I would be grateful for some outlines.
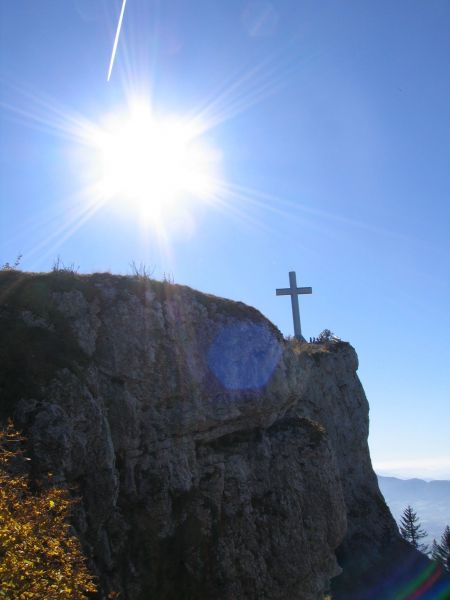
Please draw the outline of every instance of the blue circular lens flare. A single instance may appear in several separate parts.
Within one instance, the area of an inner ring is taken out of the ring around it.
[[[232,390],[258,389],[267,384],[280,359],[282,352],[280,344],[275,336],[267,326],[246,321],[242,321],[226,327],[217,335],[208,352],[208,366],[225,388]]]

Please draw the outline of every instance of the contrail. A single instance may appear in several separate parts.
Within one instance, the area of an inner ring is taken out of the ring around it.
[[[116,33],[113,47],[112,52],[109,68],[107,80],[109,82],[111,75],[114,63],[117,47],[121,29],[126,3],[127,0],[123,0],[123,2],[120,15]]]

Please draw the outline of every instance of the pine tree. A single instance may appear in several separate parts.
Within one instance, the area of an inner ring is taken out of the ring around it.
[[[420,540],[427,536],[427,532],[422,529],[419,519],[415,511],[408,505],[403,512],[400,523],[400,534],[410,545],[421,552],[426,553],[428,548],[426,544],[421,543]]]
[[[440,562],[439,557],[439,546],[436,540],[434,538],[431,546],[430,555],[433,561]]]
[[[431,552],[432,559],[440,564],[450,573],[450,528],[448,525],[444,531],[442,535],[440,543],[437,543],[435,539],[433,542]]]

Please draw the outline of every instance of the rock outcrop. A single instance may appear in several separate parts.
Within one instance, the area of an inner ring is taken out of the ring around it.
[[[103,595],[115,590],[128,600],[313,600],[322,599],[333,578],[341,573],[335,551],[344,566],[341,589],[371,566],[387,545],[398,544],[397,528],[379,492],[368,450],[368,405],[356,372],[358,364],[355,350],[347,343],[311,345],[286,342],[277,329],[253,308],[185,288],[138,278],[105,275],[79,276],[65,272],[45,274],[0,273],[0,391],[2,419],[10,415],[27,436],[35,479],[50,471],[57,482],[69,486],[81,499],[74,513],[74,525],[100,581]]]

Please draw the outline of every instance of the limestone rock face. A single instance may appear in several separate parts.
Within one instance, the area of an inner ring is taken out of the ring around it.
[[[369,562],[387,539],[397,539],[397,529],[378,489],[368,453],[368,404],[356,373],[357,357],[349,343],[298,346],[284,340],[278,330],[255,309],[185,288],[146,280],[108,275],[78,276],[70,274],[28,275],[11,272],[0,279],[1,307],[0,384],[2,418],[10,415],[27,436],[34,478],[51,471],[58,483],[69,485],[81,499],[74,513],[74,525],[100,581],[103,596],[113,590],[130,600],[239,600],[319,600],[329,588],[330,580],[341,572],[335,550],[343,560],[363,548]]]

